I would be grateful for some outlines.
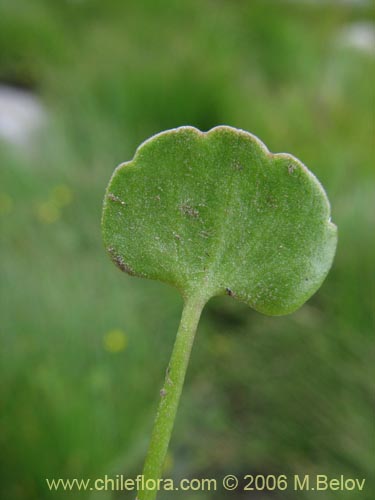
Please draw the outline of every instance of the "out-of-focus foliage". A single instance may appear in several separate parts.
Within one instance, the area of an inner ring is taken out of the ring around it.
[[[298,312],[285,318],[266,318],[227,298],[212,300],[202,317],[171,449],[174,477],[260,472],[344,475],[369,478],[372,467],[371,432],[371,367],[374,362],[372,330],[374,233],[373,106],[374,54],[341,43],[342,33],[353,23],[370,22],[374,13],[363,1],[355,7],[343,2],[241,1],[170,1],[0,0],[0,83],[25,88],[39,96],[47,112],[47,124],[28,149],[14,147],[0,139],[1,311],[0,445],[2,450],[0,496],[9,500],[65,498],[66,492],[47,492],[45,477],[99,477],[121,473],[132,476],[139,472],[165,368],[180,315],[181,302],[175,290],[159,284],[125,276],[109,265],[100,236],[100,215],[105,186],[115,165],[132,157],[139,142],[161,130],[187,124],[206,130],[220,123],[249,130],[261,137],[272,151],[291,151],[314,171],[327,190],[339,232],[339,244],[334,267],[320,291]],[[205,493],[172,495],[186,500],[227,498],[220,491],[212,495]],[[286,491],[273,498],[314,500],[314,493]],[[325,492],[325,499],[337,498],[336,493]]]

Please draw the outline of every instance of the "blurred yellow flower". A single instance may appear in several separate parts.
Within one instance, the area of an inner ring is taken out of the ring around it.
[[[61,184],[55,186],[51,191],[49,197],[47,201],[41,202],[37,205],[36,209],[36,213],[37,217],[42,223],[49,224],[56,222],[61,216],[61,209],[71,203],[73,199],[73,192],[67,185]]]
[[[5,215],[11,212],[13,207],[13,200],[11,196],[6,193],[0,193],[0,215]]]
[[[127,346],[128,342],[128,338],[124,331],[120,329],[114,329],[105,333],[103,340],[104,347],[106,351],[113,353],[117,353],[123,351]]]
[[[73,192],[70,187],[64,184],[59,184],[53,188],[51,194],[51,198],[55,203],[57,206],[61,207],[65,206],[71,203],[73,199]]]
[[[59,219],[61,214],[59,209],[54,203],[48,202],[43,202],[38,204],[36,208],[36,215],[40,221],[46,224],[54,223]]]

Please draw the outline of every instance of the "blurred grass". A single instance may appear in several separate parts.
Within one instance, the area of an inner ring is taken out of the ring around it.
[[[206,309],[198,335],[171,449],[174,476],[210,477],[230,473],[320,473],[370,478],[373,465],[373,343],[374,167],[374,58],[368,54],[338,46],[335,41],[342,28],[353,21],[373,19],[373,8],[269,1],[145,1],[133,2],[0,0],[0,82],[32,89],[42,99],[49,112],[49,122],[29,151],[18,151],[0,142],[1,306],[1,475],[0,496],[8,500],[62,498],[68,494],[47,492],[44,477],[99,477],[116,473],[138,474],[160,387],[178,323],[181,303],[177,293],[163,285],[127,277],[113,268],[102,247],[100,231],[101,204],[106,185],[115,165],[132,157],[138,144],[155,132],[186,123],[205,130],[222,123],[247,129],[260,136],[272,151],[291,151],[311,168],[327,189],[340,238],[336,262],[321,290],[299,312],[284,318],[266,318],[227,298],[212,301]],[[116,352],[108,348],[108,334],[118,329],[126,340]],[[271,498],[315,498],[314,492],[294,493],[290,489]],[[172,495],[183,499],[220,498],[220,492],[211,497],[204,493]],[[340,493],[340,498],[356,498],[354,493]],[[324,499],[337,498],[336,493],[325,492]],[[371,498],[369,488],[358,499]]]

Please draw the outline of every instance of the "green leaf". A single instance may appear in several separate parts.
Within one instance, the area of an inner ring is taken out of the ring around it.
[[[247,132],[221,125],[204,134],[193,127],[182,127],[161,133],[144,142],[138,149],[133,160],[118,166],[111,179],[105,197],[102,224],[105,245],[113,261],[126,273],[168,283],[178,288],[184,297],[197,296],[206,301],[213,296],[226,293],[265,314],[276,315],[289,313],[301,306],[320,286],[332,264],[337,240],[337,227],[330,222],[330,207],[326,194],[318,181],[299,160],[288,154],[271,154],[260,140]]]

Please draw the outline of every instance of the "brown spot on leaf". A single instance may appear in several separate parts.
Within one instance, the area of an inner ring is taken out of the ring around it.
[[[243,165],[236,161],[232,164],[233,169],[239,171],[243,170]]]
[[[297,166],[291,163],[289,164],[288,165],[288,172],[290,176],[294,171],[295,171],[296,167]]]
[[[112,201],[120,204],[120,205],[125,207],[126,205],[126,203],[117,196],[112,193],[110,193],[107,195],[108,199]]]
[[[199,211],[193,207],[188,204],[181,204],[179,208],[181,212],[182,213],[187,216],[194,218],[198,218],[199,216]]]
[[[107,250],[110,255],[111,259],[122,271],[134,276],[135,274],[132,268],[124,262],[123,258],[119,255],[118,255],[113,247],[108,247]]]

